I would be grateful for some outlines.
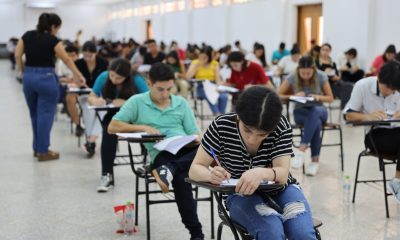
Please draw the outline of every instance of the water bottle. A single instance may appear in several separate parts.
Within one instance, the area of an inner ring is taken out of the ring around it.
[[[133,205],[131,202],[127,202],[124,212],[124,228],[123,228],[125,236],[126,235],[133,235],[134,231],[134,212]]]
[[[344,176],[343,187],[343,200],[345,204],[350,204],[351,188],[351,183],[349,174]]]

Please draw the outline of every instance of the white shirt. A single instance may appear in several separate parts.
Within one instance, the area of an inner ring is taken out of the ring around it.
[[[288,74],[295,71],[297,69],[298,63],[298,62],[293,61],[292,56],[290,55],[288,55],[284,57],[279,61],[278,66],[282,69],[282,73],[284,74]]]
[[[392,114],[400,110],[400,94],[397,90],[392,94],[386,97],[382,96],[379,92],[377,79],[376,75],[372,77],[369,77],[359,80],[354,86],[350,99],[346,105],[343,112],[345,114],[350,110],[362,113],[370,113],[377,110],[384,110],[387,114]]]

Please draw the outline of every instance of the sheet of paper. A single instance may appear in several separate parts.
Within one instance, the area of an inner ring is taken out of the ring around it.
[[[289,99],[293,101],[300,102],[298,103],[303,103],[303,104],[309,101],[314,101],[314,98],[313,97],[309,97],[295,96],[290,96]]]
[[[96,106],[90,105],[89,104],[88,109],[92,109],[103,108],[112,108],[116,107],[112,104],[108,104],[106,105],[100,106]]]
[[[212,104],[216,104],[218,100],[219,96],[219,94],[217,90],[217,85],[214,84],[209,81],[204,81],[203,84],[204,89],[205,93],[205,94],[207,98]]]
[[[191,135],[187,136],[176,136],[165,139],[161,141],[154,145],[154,149],[155,148],[160,151],[162,151],[164,150],[169,152],[173,154],[175,154],[182,148],[188,144],[194,141],[197,137],[197,135]]]
[[[70,87],[72,88],[68,88],[68,92],[77,92],[86,91],[84,92],[88,91],[90,91],[93,89],[89,88],[84,88],[82,89],[78,87]]]
[[[235,93],[240,91],[236,88],[228,86],[221,85],[220,84],[217,88],[218,91],[222,92],[226,92]]]
[[[151,65],[147,65],[143,64],[145,65],[140,65],[138,68],[138,72],[142,72],[141,73],[145,72],[149,72],[151,67]]]
[[[117,133],[116,135],[123,138],[141,138],[143,134],[144,135],[148,133],[144,132],[136,132],[134,133]]]
[[[230,180],[225,180],[219,185],[224,186],[236,186],[239,180],[240,179],[228,179]],[[276,182],[272,181],[262,181],[261,184],[273,184]]]

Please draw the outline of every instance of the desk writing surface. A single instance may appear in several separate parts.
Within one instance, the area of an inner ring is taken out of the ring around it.
[[[365,121],[349,121],[345,123],[350,124],[352,124],[354,126],[364,126],[381,125],[387,125],[391,123],[400,123],[400,119],[383,119],[383,120]]]
[[[109,105],[97,106],[90,105],[89,104],[88,109],[92,109],[98,111],[106,111],[114,109],[118,109],[121,107],[117,107],[112,104],[107,104]]]
[[[228,186],[218,185],[212,184],[208,182],[202,182],[191,180],[193,179],[186,178],[185,181],[194,185],[205,188],[212,191],[224,193],[230,194],[228,193],[235,193],[235,186]],[[274,184],[260,184],[258,190],[276,190],[282,187],[284,185],[272,183]]]
[[[70,93],[86,94],[88,94],[93,90],[90,88],[82,88],[84,89],[77,87],[70,87],[72,88],[68,88],[67,92]]]

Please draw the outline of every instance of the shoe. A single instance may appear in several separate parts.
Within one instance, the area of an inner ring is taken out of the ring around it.
[[[75,134],[76,137],[81,137],[84,133],[84,127],[83,129],[80,125],[76,125]]]
[[[106,192],[111,188],[114,186],[113,178],[111,174],[109,173],[106,174],[102,176],[101,177],[100,183],[97,189],[97,192],[101,193],[102,192]]]
[[[319,164],[315,162],[311,162],[307,167],[305,173],[306,171],[306,175],[311,176],[315,176],[317,173],[319,169]]]
[[[48,150],[48,152],[46,153],[36,153],[36,155],[38,159],[38,161],[46,161],[55,160],[59,159],[59,153],[57,152],[53,152],[55,151]]]
[[[291,167],[297,169],[301,168],[303,166],[305,159],[305,153],[301,151],[297,151],[295,154],[294,158],[291,159]]]
[[[85,144],[85,148],[87,152],[87,158],[92,158],[95,153],[96,143],[94,142],[88,142],[86,143]]]
[[[396,201],[400,204],[400,181],[393,179],[387,183],[387,187],[390,193],[392,193]]]
[[[173,175],[169,168],[165,165],[163,165],[155,169],[153,169],[152,173],[160,187],[163,193],[168,193],[169,191],[170,186],[172,185]]]

